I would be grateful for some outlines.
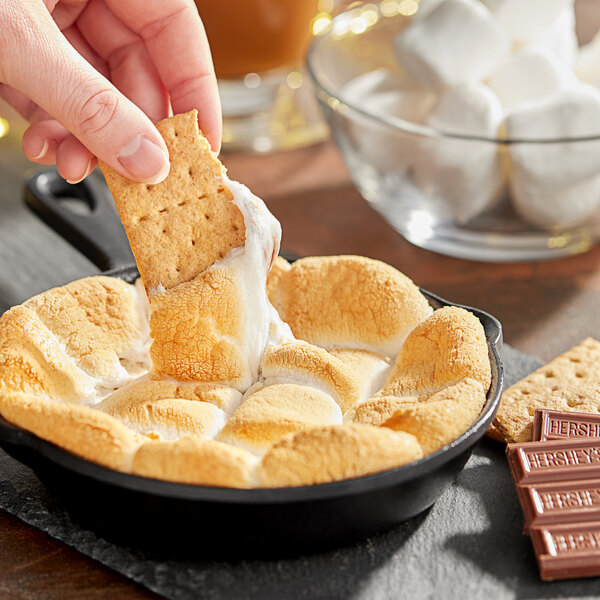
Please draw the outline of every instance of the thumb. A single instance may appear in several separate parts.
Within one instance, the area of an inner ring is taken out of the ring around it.
[[[127,178],[151,184],[161,182],[169,172],[168,152],[163,139],[148,117],[77,53],[57,27],[42,2],[9,0],[17,19],[0,34],[3,52],[1,76],[6,83],[25,95],[55,118],[101,160]]]

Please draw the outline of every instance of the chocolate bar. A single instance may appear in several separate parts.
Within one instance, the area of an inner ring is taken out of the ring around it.
[[[566,412],[546,409],[537,409],[534,416],[532,436],[532,440],[541,441],[546,441],[570,438],[589,438],[600,437],[600,415],[587,413]]]
[[[595,576],[600,575],[600,521],[575,524],[558,524],[531,528],[531,536],[541,578],[548,581],[559,579],[564,579]]]
[[[525,519],[527,532],[530,525],[541,526],[548,524],[594,521],[600,521],[600,479],[591,480],[542,483],[527,485],[517,485],[517,491]]]
[[[531,442],[508,444],[506,452],[513,479],[520,485],[540,482],[545,482],[600,478],[600,439],[567,439],[544,442]]]
[[[600,416],[589,414],[540,409],[535,412],[533,438],[541,441],[507,445],[507,457],[525,519],[524,532],[530,534],[535,552],[541,578],[547,580],[600,576],[600,438],[600,422]]]

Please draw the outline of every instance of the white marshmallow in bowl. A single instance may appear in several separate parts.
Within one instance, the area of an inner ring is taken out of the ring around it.
[[[483,0],[484,4],[493,12],[498,24],[502,27],[513,41],[521,44],[534,43],[538,41],[550,30],[565,7],[573,4],[573,0]]]
[[[356,77],[345,84],[340,91],[340,98],[349,104],[358,107],[371,114],[378,116],[386,115],[414,123],[422,123],[435,101],[435,96],[423,90],[407,87],[403,80],[387,69],[381,68]],[[354,144],[365,161],[372,164],[381,172],[394,173],[404,173],[415,159],[415,146],[418,140],[414,135],[400,133],[384,124],[379,124],[377,120],[353,114],[351,133]]]
[[[440,90],[463,83],[474,82],[488,76],[502,61],[508,53],[510,45],[508,37],[485,6],[477,0],[445,0],[422,18],[414,21],[395,36],[393,43],[396,56],[399,62],[420,85],[431,90]]]
[[[536,41],[535,46],[552,55],[557,59],[572,68],[575,64],[578,52],[578,42],[575,25],[575,13],[573,3],[568,3],[548,31],[546,32]]]
[[[524,220],[537,227],[548,229],[556,227],[569,228],[588,223],[590,217],[595,214],[600,206],[600,174],[561,189],[546,189],[516,172],[511,182],[514,208]]]
[[[433,95],[413,86],[408,86],[403,78],[386,68],[380,68],[362,74],[348,81],[340,90],[341,99],[355,105],[363,105],[368,111],[369,103],[387,95],[395,94],[397,98],[399,111],[394,115],[410,121],[420,122],[431,106]]]
[[[487,83],[496,94],[505,110],[509,111],[519,105],[551,95],[563,88],[576,84],[576,79],[569,67],[552,56],[535,47],[527,47],[510,55],[508,59],[492,74]]]
[[[518,107],[507,115],[505,122],[507,139],[551,140],[600,135],[600,92],[592,86],[585,84],[579,84],[572,88],[562,90],[551,96]],[[509,146],[509,152],[514,168],[549,188],[563,187],[600,173],[600,141],[584,142],[540,144],[514,144]]]
[[[575,65],[575,72],[580,79],[585,82],[596,85],[600,84],[600,31],[591,41],[580,48],[577,57]]]
[[[415,183],[424,194],[436,200],[436,204],[446,210],[449,216],[460,223],[464,223],[491,207],[500,196],[504,183],[504,174],[497,144],[491,141],[462,140],[442,136],[422,141],[414,171]],[[462,84],[443,93],[425,122],[437,131],[496,139],[503,116],[501,104],[493,92],[484,83]]]
[[[540,227],[549,227],[553,225],[574,226],[582,223],[600,207],[600,194],[597,194],[597,177],[600,172],[600,141],[593,140],[588,141],[539,143],[515,143],[508,146],[511,165],[511,187],[513,204],[518,212],[529,222]],[[507,139],[556,140],[580,137],[600,136],[600,92],[590,85],[579,84],[571,89],[563,90],[547,98],[523,105],[507,115],[505,122]]]

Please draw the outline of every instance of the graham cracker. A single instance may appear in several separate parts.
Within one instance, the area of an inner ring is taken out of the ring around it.
[[[155,185],[134,182],[120,175],[104,163],[100,164],[122,220],[144,284],[150,294],[160,287],[168,289],[192,279],[234,248],[245,245],[245,226],[243,216],[233,201],[233,195],[223,183],[225,169],[211,149],[208,142],[199,130],[196,109],[164,120],[156,125],[168,148],[170,159],[170,172],[164,181]]]
[[[564,411],[595,413],[600,412],[600,371],[597,367],[600,363],[600,342],[592,338],[587,338],[575,346],[504,391],[496,418],[487,433],[489,437],[510,443],[517,442],[525,442],[530,440],[534,415],[537,408],[549,408]]]

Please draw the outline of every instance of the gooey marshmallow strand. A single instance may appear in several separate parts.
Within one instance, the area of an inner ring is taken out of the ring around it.
[[[246,238],[244,247],[235,248],[209,268],[227,267],[235,271],[239,287],[239,295],[244,312],[245,324],[244,338],[240,341],[240,354],[245,357],[247,368],[246,376],[235,387],[243,392],[258,380],[259,368],[264,351],[268,344],[278,344],[295,339],[288,325],[283,322],[267,297],[266,284],[267,276],[272,263],[279,251],[281,236],[281,225],[269,211],[263,201],[242,184],[225,178],[224,183],[233,195],[233,201],[242,213],[246,229]]]

